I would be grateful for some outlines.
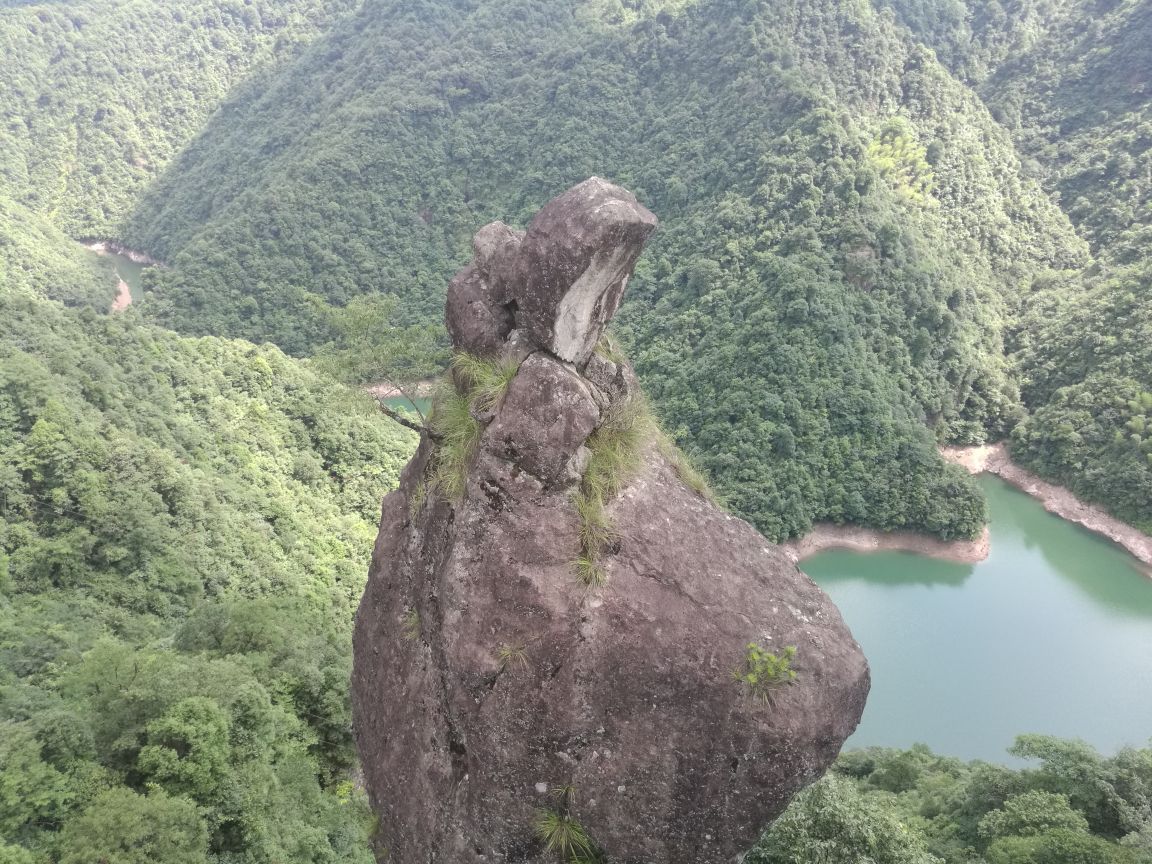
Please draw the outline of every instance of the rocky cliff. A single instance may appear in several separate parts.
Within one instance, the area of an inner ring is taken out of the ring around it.
[[[357,741],[388,861],[398,864],[485,862],[611,861],[623,864],[703,864],[735,861],[798,790],[821,775],[859,721],[870,683],[866,661],[830,600],[748,524],[718,509],[649,416],[632,370],[603,335],[656,219],[626,191],[593,177],[548,203],[522,234],[496,222],[475,235],[473,261],[450,284],[445,319],[459,357],[399,488],[385,499],[371,570],[356,622],[353,697]]]

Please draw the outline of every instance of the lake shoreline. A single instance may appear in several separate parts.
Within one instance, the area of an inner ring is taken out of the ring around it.
[[[97,240],[89,238],[79,241],[85,248],[99,255],[118,255],[127,258],[135,263],[146,266],[165,267],[166,265],[146,253],[131,249],[114,240]]]
[[[129,284],[121,278],[117,272],[118,281],[117,293],[111,306],[111,312],[122,312],[132,304],[133,300]]]
[[[1109,514],[1100,507],[1084,502],[1068,489],[1044,480],[1013,462],[1004,443],[965,447],[943,447],[940,454],[947,460],[974,474],[985,472],[992,473],[1041,503],[1045,510],[1065,520],[1079,525],[1110,540],[1123,548],[1140,563],[1139,570],[1152,579],[1152,537]]]
[[[1043,480],[1013,462],[1004,443],[965,447],[949,446],[939,450],[944,459],[965,469],[971,474],[991,473],[1038,501],[1046,511],[1104,537],[1125,549],[1137,562],[1136,569],[1152,579],[1152,537],[1108,514],[1101,508],[1083,502],[1067,489]],[[947,541],[913,531],[886,532],[856,525],[817,523],[809,534],[787,541],[779,546],[791,560],[796,563],[825,550],[840,549],[858,552],[903,551],[957,563],[976,563],[987,559],[990,549],[990,535],[988,525],[977,539]]]
[[[956,563],[971,564],[986,560],[990,550],[990,532],[987,525],[976,539],[947,541],[913,531],[886,532],[856,525],[828,523],[817,523],[809,533],[802,537],[788,540],[779,547],[795,564],[824,550],[837,549],[857,552],[902,551]]]
[[[78,240],[88,250],[99,256],[118,256],[141,266],[165,267],[163,263],[142,252],[128,248],[116,240],[97,240],[90,238]],[[109,310],[114,313],[122,312],[134,302],[131,287],[116,268],[115,272],[118,280],[116,295]]]
[[[379,399],[396,398],[408,398],[427,399],[432,397],[436,380],[424,380],[411,385],[406,385],[404,389],[409,392],[403,392],[400,388],[388,381],[382,381],[370,384],[364,386],[364,391]]]

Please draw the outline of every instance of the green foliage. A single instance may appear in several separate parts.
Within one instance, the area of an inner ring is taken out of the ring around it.
[[[875,140],[868,145],[867,152],[868,157],[881,176],[913,201],[922,202],[931,194],[933,183],[931,167],[928,162],[926,149],[914,140],[915,130],[901,117],[885,125]]]
[[[441,293],[476,226],[495,218],[522,222],[553,194],[595,172],[630,186],[664,223],[633,277],[618,329],[672,434],[656,441],[687,484],[704,488],[667,441],[683,442],[735,510],[775,540],[805,532],[818,519],[971,537],[986,515],[973,482],[934,453],[937,442],[973,443],[1010,434],[1019,460],[1152,531],[1152,330],[1148,307],[1150,209],[1149,4],[883,0],[878,5],[760,0],[547,3],[542,0],[371,0],[357,13],[343,0],[0,3],[0,100],[10,121],[0,131],[0,828],[0,861],[367,861],[365,803],[346,789],[351,750],[346,692],[350,612],[359,594],[379,503],[414,443],[316,370],[354,381],[421,378],[444,357]],[[1152,855],[1149,750],[1102,757],[1080,744],[1028,735],[1014,751],[1041,764],[1022,771],[939,758],[922,749],[855,753],[783,818],[748,861],[1133,862]],[[454,372],[464,390],[439,400],[431,488],[456,499],[480,432],[477,420],[515,372],[462,359]],[[605,428],[579,495],[582,581],[603,584],[602,551],[616,540],[603,506],[628,478],[648,419]],[[115,320],[45,302],[105,309],[115,284],[109,269],[68,237],[118,234],[173,265],[147,274],[148,300]],[[271,339],[289,353],[318,355],[310,370],[271,347],[177,336],[139,324],[143,315],[190,333]],[[891,24],[903,21],[991,105],[996,119],[911,36]],[[574,825],[563,801],[554,828]]]
[[[583,488],[578,488],[572,495],[579,521],[579,533],[581,548],[594,558],[615,542],[617,535],[606,509],[602,498],[585,492]]]
[[[1039,835],[1054,829],[1088,833],[1089,825],[1084,815],[1072,808],[1066,795],[1052,793],[1041,790],[1032,790],[1006,800],[1002,808],[991,811],[980,821],[978,829],[981,836],[992,839],[1004,837],[1027,837]]]
[[[137,768],[148,782],[154,782],[175,793],[186,795],[194,800],[207,801],[213,797],[229,771],[232,753],[229,738],[231,717],[214,699],[194,695],[175,703],[159,718],[146,725],[147,744],[141,749],[137,758]]]
[[[797,678],[797,673],[791,666],[797,652],[796,646],[786,646],[779,655],[770,652],[755,643],[748,643],[743,665],[732,673],[735,680],[744,684],[755,698],[767,699],[773,690],[793,684]]]
[[[1013,455],[1030,469],[1065,486],[1145,531],[1152,531],[1152,444],[1148,442],[1146,415],[1132,405],[1152,380],[1152,318],[1143,299],[1152,280],[1146,252],[1152,233],[1152,185],[1148,181],[1152,155],[1152,74],[1145,47],[1152,39],[1152,10],[1142,3],[1049,3],[1044,0],[1023,0],[1004,7],[995,0],[968,0],[939,4],[910,0],[885,0],[910,27],[977,86],[978,93],[1014,139],[1028,174],[1039,179],[1091,246],[1095,259],[1081,271],[1037,275],[1009,332],[1008,347],[1021,380],[1023,400],[1031,414],[1013,432]]]
[[[529,665],[527,657],[526,646],[520,645],[512,645],[504,644],[499,647],[497,654],[497,659],[500,665],[501,671],[513,665],[522,670],[527,670]]]
[[[1068,741],[1044,735],[1028,734],[1019,736],[1010,751],[1014,756],[1041,761],[1038,777],[1046,789],[1067,796],[1072,806],[1084,814],[1093,832],[1110,838],[1118,838],[1146,827],[1152,812],[1152,751],[1125,749],[1112,758],[1101,757],[1091,746],[1079,741]]]
[[[350,384],[385,382],[401,387],[432,379],[442,372],[449,359],[446,336],[439,322],[405,326],[397,323],[400,316],[396,297],[382,295],[367,295],[354,298],[346,306],[328,310],[327,328],[334,338],[316,350],[314,361],[319,369],[337,379]]]
[[[536,835],[544,844],[544,853],[553,854],[569,864],[593,864],[598,860],[599,856],[594,844],[583,827],[571,813],[575,795],[572,786],[566,786],[556,791],[559,802],[556,810],[542,808],[537,810],[534,826]]]
[[[18,841],[32,834],[38,826],[58,824],[67,812],[69,800],[75,795],[68,778],[53,766],[42,761],[41,745],[35,735],[34,727],[26,723],[15,723],[9,720],[0,724],[0,798],[0,836],[12,841]]]
[[[352,308],[355,297],[385,294],[399,299],[394,328],[439,321],[446,280],[467,254],[467,237],[491,218],[522,222],[553,194],[595,172],[632,188],[663,222],[631,282],[619,329],[673,438],[692,453],[731,507],[775,540],[802,533],[817,519],[926,531],[948,538],[976,535],[984,519],[983,503],[970,478],[944,464],[934,451],[938,440],[971,443],[1006,434],[1021,414],[1020,396],[1002,352],[1001,333],[1022,279],[1083,262],[1083,246],[1032,178],[1023,177],[1010,141],[967,90],[920,47],[865,4],[716,0],[697,3],[583,3],[575,10],[536,0],[492,0],[472,5],[432,0],[413,10],[392,0],[375,0],[274,77],[240,91],[139,206],[126,237],[173,265],[149,274],[153,294],[142,310],[181,331],[271,339],[294,354],[331,342],[328,307]],[[529,22],[512,42],[501,23]]]
[[[452,372],[441,381],[437,387],[428,424],[436,439],[436,449],[432,459],[430,485],[444,500],[459,501],[465,492],[468,469],[484,428],[477,416],[494,410],[517,372],[519,363],[509,358],[487,359],[474,357],[465,353],[457,353],[452,360]]]
[[[545,852],[559,856],[563,860],[575,863],[586,859],[592,852],[591,842],[582,826],[570,815],[562,815],[551,810],[541,809],[537,814],[535,829],[537,836],[545,845]]]
[[[189,340],[139,324],[134,315],[98,316],[0,288],[0,558],[6,568],[0,614],[0,822],[5,860],[133,862],[234,861],[367,862],[367,806],[360,796],[335,797],[353,762],[347,689],[352,612],[361,592],[381,496],[393,486],[416,438],[381,419],[373,404],[286,357],[277,349],[211,339]]]
[[[5,197],[6,192],[0,182],[0,286],[27,294],[58,300],[70,306],[86,305],[105,311],[110,307],[116,292],[117,278],[107,262],[69,238],[47,218]]]
[[[620,364],[627,362],[626,354],[624,354],[617,341],[608,331],[605,331],[597,343],[594,349],[595,353],[612,363]]]
[[[589,589],[600,588],[607,584],[608,578],[606,570],[598,558],[593,558],[586,555],[581,555],[574,560],[572,565],[575,571],[578,582]]]
[[[414,609],[409,609],[404,615],[401,622],[401,633],[404,639],[408,641],[417,641],[421,635],[421,619],[418,611]]]
[[[661,453],[669,462],[679,478],[683,483],[703,498],[716,506],[722,506],[721,501],[712,489],[706,476],[663,430],[658,430],[657,437],[657,445]]]
[[[1107,274],[1060,278],[1040,283],[1026,301],[1019,325],[1009,344],[1024,374],[1023,392],[1033,411],[1013,430],[1013,455],[1027,467],[1066,486],[1084,498],[1101,503],[1119,517],[1146,531],[1152,531],[1152,435],[1149,431],[1148,385],[1152,371],[1152,312],[1144,299],[1152,279],[1152,267],[1144,264],[1114,269]]]
[[[940,864],[940,859],[930,854],[923,839],[901,822],[891,809],[861,795],[851,783],[831,775],[801,793],[746,857],[747,864],[794,864],[798,862],[819,862],[823,864]]]
[[[642,393],[633,393],[627,398],[613,403],[605,413],[599,425],[585,443],[590,452],[590,457],[582,478],[581,489],[585,495],[602,502],[611,499],[633,478],[642,465],[644,448],[652,438],[655,430],[652,416],[646,400]]]
[[[468,468],[483,430],[478,420],[472,416],[470,401],[466,395],[459,393],[450,381],[445,381],[438,388],[429,420],[429,425],[434,434],[439,438],[433,460],[431,487],[445,500],[458,502],[464,495]]]
[[[642,466],[644,449],[657,432],[658,428],[642,393],[636,392],[612,404],[586,442],[590,455],[580,485],[572,495],[580,523],[581,554],[573,563],[579,582],[589,588],[600,587],[607,583],[607,573],[601,563],[602,554],[616,541],[616,533],[604,505],[620,491]]]
[[[139,194],[198,133],[206,119],[245,78],[273,58],[293,56],[324,27],[353,10],[353,4],[336,0],[296,0],[289,6],[270,0],[235,4],[219,0],[189,0],[178,7],[155,0],[118,0],[112,3],[76,0],[67,3],[3,4],[0,13],[6,60],[0,72],[0,87],[5,115],[20,121],[5,124],[0,133],[0,199],[7,197],[74,237],[116,236],[121,220],[129,215]],[[105,289],[110,300],[115,285],[113,281]]]
[[[867,808],[873,817],[887,820],[886,833],[858,834],[855,827],[843,828],[842,841],[857,836],[862,844],[892,837],[909,841],[917,849],[949,864],[1037,864],[1055,862],[1090,864],[1134,864],[1147,860],[1147,838],[1152,832],[1152,811],[1148,798],[1152,774],[1152,749],[1126,750],[1105,758],[1083,743],[1036,735],[1023,735],[1010,751],[1016,756],[1040,761],[1037,767],[1014,768],[937,756],[921,745],[903,751],[875,748],[844,753],[834,765],[833,777],[843,798],[846,784],[852,801]],[[801,796],[766,835],[762,850],[781,826],[789,826],[788,837],[800,832],[809,842],[823,824],[829,855],[833,849],[850,857],[806,857],[798,852],[795,860],[868,860],[864,845],[853,859],[851,842],[833,847],[831,839],[839,829],[826,821],[839,807],[813,806]]]
[[[493,359],[480,358],[466,353],[457,353],[452,360],[452,369],[457,379],[463,382],[472,409],[475,413],[484,414],[495,410],[519,368],[519,363],[514,358],[508,357]]]
[[[515,372],[515,367],[507,363],[483,360],[460,354],[453,359],[453,369],[459,369],[460,389],[451,374],[441,381],[436,390],[428,426],[436,437],[436,449],[432,459],[431,486],[444,500],[457,501],[464,496],[468,469],[484,428],[473,412],[489,410],[498,402]]]
[[[987,864],[1136,864],[1138,859],[1116,845],[1083,832],[1062,828],[1057,828],[1035,836],[1015,836],[998,839],[989,846],[986,852]]]
[[[170,797],[160,789],[145,796],[120,787],[97,796],[85,810],[65,826],[60,839],[60,864],[90,864],[94,861],[110,864],[206,864],[208,860],[208,832],[193,803],[180,797]]]

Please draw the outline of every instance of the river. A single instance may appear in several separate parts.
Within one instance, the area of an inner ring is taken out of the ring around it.
[[[907,746],[920,741],[942,754],[1004,762],[1012,761],[1005,751],[1019,732],[1038,732],[1083,739],[1108,754],[1126,744],[1146,747],[1152,734],[1152,583],[1130,555],[1110,542],[1046,512],[1039,503],[993,475],[978,477],[990,507],[990,554],[978,564],[957,564],[901,552],[859,553],[831,549],[804,560],[800,567],[832,596],[872,664],[873,687],[861,724],[846,746]]]

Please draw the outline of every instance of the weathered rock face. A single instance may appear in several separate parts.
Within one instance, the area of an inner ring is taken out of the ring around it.
[[[457,349],[521,361],[515,377],[485,422],[468,467],[466,494],[454,503],[425,492],[439,445],[426,435],[396,490],[385,499],[369,580],[356,621],[353,696],[357,742],[389,862],[404,864],[555,861],[534,828],[542,810],[577,819],[607,860],[624,864],[703,864],[735,861],[798,790],[822,774],[860,718],[869,684],[867,663],[830,600],[748,524],[719,510],[686,485],[653,442],[642,446],[643,463],[606,507],[616,538],[599,556],[608,582],[592,589],[577,581],[572,562],[585,551],[574,501],[600,425],[638,392],[628,364],[592,354],[656,219],[625,191],[593,177],[546,205],[522,237],[497,222],[477,234],[475,261],[453,282],[446,307]],[[794,645],[796,680],[760,699],[734,677],[752,641],[775,653]]]

